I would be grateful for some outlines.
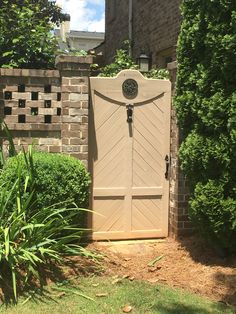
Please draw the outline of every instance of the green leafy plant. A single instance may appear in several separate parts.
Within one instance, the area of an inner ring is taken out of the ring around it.
[[[146,78],[155,79],[170,79],[170,75],[168,70],[166,69],[153,69],[155,68],[152,69],[146,73],[144,73],[144,75]]]
[[[57,44],[52,32],[54,25],[59,23],[64,18],[60,8],[55,3],[55,1],[43,0],[24,0],[20,1],[12,0],[2,0],[0,7],[0,31],[1,35],[0,40],[0,67],[11,68],[53,68],[54,66],[55,53]]]
[[[53,206],[55,204],[63,202],[64,206],[69,207],[75,204],[79,207],[87,208],[88,204],[88,193],[90,181],[89,175],[81,161],[75,158],[61,154],[53,154],[42,152],[34,152],[34,187],[37,193],[37,199],[35,204],[35,208],[39,209],[43,207]],[[10,191],[11,187],[17,178],[17,170],[19,166],[21,167],[22,179],[28,174],[28,167],[25,161],[25,157],[22,153],[20,156],[12,157],[7,160],[0,175],[0,185],[5,183],[5,188]],[[23,182],[21,182],[22,186],[21,191],[22,197],[27,199],[29,195],[28,191],[23,191]],[[11,205],[15,201],[15,197],[12,197],[8,204]],[[78,218],[77,223],[79,223],[79,218]]]
[[[118,74],[121,70],[128,69],[138,69],[138,67],[133,61],[129,54],[129,51],[130,45],[129,41],[124,41],[123,46],[121,49],[116,50],[116,53],[114,57],[114,62],[100,69],[101,71],[99,75],[99,76],[104,77],[112,77]]]
[[[225,198],[225,183],[220,180],[208,180],[208,182],[204,184],[200,182],[197,183],[194,190],[194,196],[191,200],[190,204],[191,208],[191,213],[193,220],[200,230],[212,243],[217,250],[222,248],[226,251],[235,251],[236,223],[236,200],[234,195]]]
[[[99,76],[104,77],[113,77],[117,75],[120,71],[128,69],[138,70],[139,68],[138,66],[133,60],[129,54],[130,44],[128,40],[124,41],[123,46],[121,49],[116,50],[116,53],[114,57],[114,62],[100,69],[100,73]],[[169,71],[166,69],[151,69],[151,70],[145,73],[143,73],[144,76],[151,79],[169,79]],[[92,70],[99,70],[98,65],[94,63],[91,67]]]
[[[78,50],[74,49],[66,50],[68,49],[63,50],[59,49],[58,51],[57,49],[57,55],[63,54],[64,55],[80,56],[86,56],[89,54],[84,50]]]
[[[24,282],[25,285],[31,276],[40,277],[39,266],[44,264],[50,261],[61,262],[64,255],[87,255],[82,247],[78,245],[83,229],[79,228],[77,223],[71,223],[81,210],[75,205],[69,208],[64,208],[62,203],[57,206],[47,207],[41,207],[39,211],[35,204],[36,198],[35,171],[34,159],[30,148],[28,153],[21,153],[15,158],[19,160],[17,167],[17,177],[10,191],[2,185],[0,193],[0,274],[2,281],[10,280],[5,275],[10,275],[12,281],[13,297],[16,303],[17,299],[17,289],[18,281],[23,271],[25,279]],[[27,169],[27,173],[23,173],[21,156],[23,155]],[[9,203],[16,196],[16,201],[9,210]],[[27,192],[27,198],[22,197],[24,192]],[[22,190],[22,178],[23,180],[23,193]]]
[[[178,67],[175,106],[179,123],[183,134],[183,141],[179,154],[183,170],[186,175],[191,188],[190,215],[198,230],[202,231],[204,237],[209,239],[213,244],[229,251],[236,251],[236,135],[236,95],[235,91],[236,81],[235,71],[236,63],[235,59],[236,49],[236,2],[232,0],[217,0],[205,1],[183,0],[182,5],[183,20],[178,45]]]

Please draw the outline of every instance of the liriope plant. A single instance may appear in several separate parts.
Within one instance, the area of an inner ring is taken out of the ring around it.
[[[0,188],[0,277],[3,282],[10,279],[13,300],[17,304],[18,296],[18,289],[22,272],[24,273],[24,284],[27,284],[28,280],[33,277],[40,278],[39,267],[48,262],[62,262],[65,255],[82,255],[94,257],[94,254],[87,251],[78,244],[85,229],[79,227],[73,222],[79,211],[88,211],[75,206],[67,209],[62,203],[39,209],[34,206],[37,198],[34,182],[34,161],[32,147],[30,146],[27,153],[23,150],[19,153],[17,158],[23,154],[27,170],[27,175],[22,175],[22,162],[19,162],[17,168],[17,178],[12,186],[10,190],[5,188],[4,183]],[[11,153],[15,155],[16,153],[12,139],[10,138]],[[16,195],[16,202],[9,208],[9,204],[14,195]],[[10,134],[5,124],[2,124],[7,132]],[[23,197],[27,190],[27,198]],[[1,149],[1,154],[3,157],[3,149]],[[24,187],[22,192],[22,183],[23,181]],[[5,160],[2,156],[3,165]]]

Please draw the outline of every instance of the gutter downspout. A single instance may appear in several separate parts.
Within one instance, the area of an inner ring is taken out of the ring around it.
[[[133,0],[129,0],[129,44],[130,42],[129,53],[130,57],[132,57],[132,53],[133,39],[133,24],[132,26],[133,22]]]

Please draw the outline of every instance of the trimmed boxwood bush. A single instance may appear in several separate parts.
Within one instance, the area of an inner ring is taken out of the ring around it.
[[[35,186],[37,198],[34,208],[38,209],[55,205],[53,204],[64,203],[60,206],[64,206],[68,207],[76,205],[81,208],[88,208],[88,199],[90,179],[89,175],[81,161],[69,156],[60,154],[53,154],[41,152],[34,152],[33,156],[34,164],[34,168]],[[6,186],[10,189],[17,178],[18,163],[21,163],[22,177],[26,177],[28,173],[27,167],[25,162],[24,155],[21,154],[17,156],[9,158],[0,174],[0,185],[4,184]],[[12,198],[12,207],[16,200]],[[24,197],[27,198],[27,190]],[[22,182],[22,192],[24,187]]]
[[[178,67],[175,106],[180,127],[183,134],[183,142],[181,146],[179,155],[183,171],[186,175],[191,187],[190,215],[197,228],[214,244],[229,251],[236,251],[236,76],[235,72],[236,66],[236,0],[182,0],[182,7],[183,20],[178,45]]]

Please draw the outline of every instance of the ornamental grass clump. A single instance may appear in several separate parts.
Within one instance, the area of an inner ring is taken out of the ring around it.
[[[17,287],[21,284],[26,285],[30,278],[40,278],[39,268],[46,263],[57,262],[62,262],[65,255],[84,255],[89,256],[90,254],[83,248],[79,244],[84,229],[80,228],[78,223],[74,218],[78,216],[78,213],[85,210],[79,208],[76,204],[66,207],[61,203],[51,206],[42,206],[40,209],[37,203],[37,187],[35,183],[35,170],[34,159],[31,147],[27,153],[21,152],[16,158],[17,163],[16,174],[16,178],[9,191],[7,182],[2,183],[0,193],[0,276],[2,284],[11,281],[12,291],[11,296],[16,303],[19,295]],[[24,166],[28,171],[23,171],[22,162],[22,157],[25,163]],[[22,272],[24,276],[24,281],[22,284]],[[14,203],[11,202],[14,198]]]
[[[186,175],[191,187],[190,215],[195,225],[212,244],[228,252],[236,252],[236,77],[235,73],[236,65],[236,0],[208,0],[204,1],[196,0],[184,0],[181,5],[183,17],[181,31],[178,44],[178,67],[175,106],[180,127],[184,136],[179,155],[183,171]]]

